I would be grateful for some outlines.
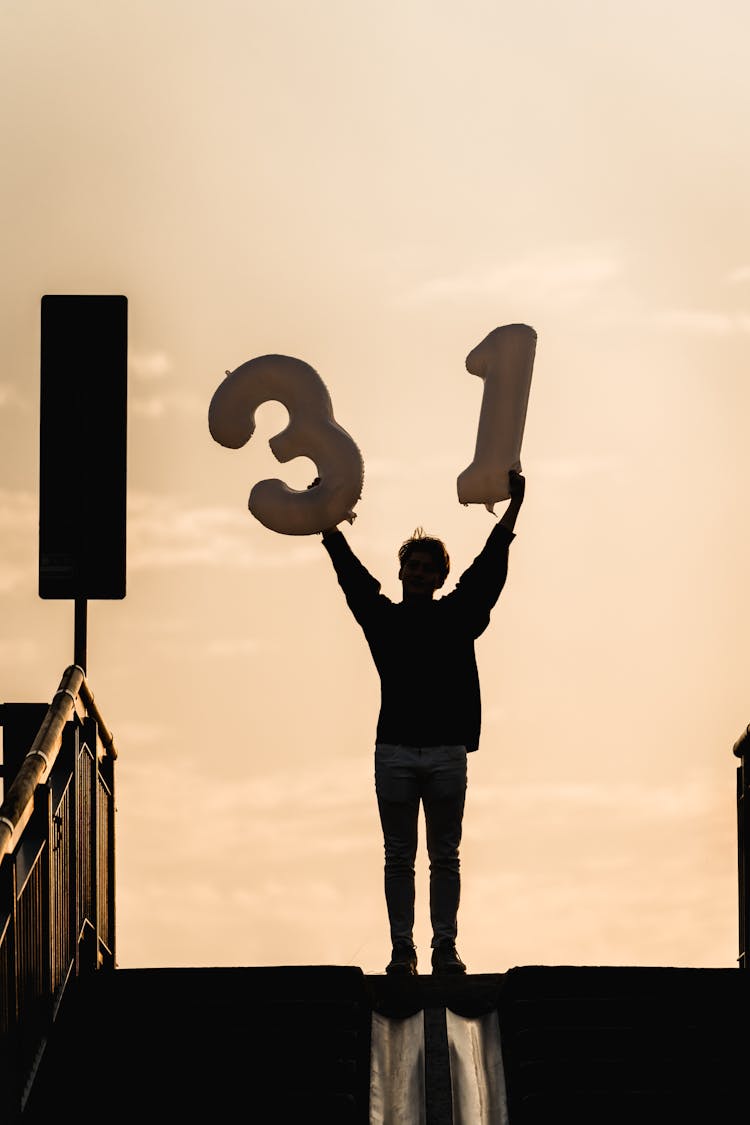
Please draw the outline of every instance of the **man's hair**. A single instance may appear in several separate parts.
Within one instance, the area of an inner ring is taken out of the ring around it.
[[[450,568],[450,561],[448,552],[443,542],[438,538],[426,535],[421,527],[418,527],[408,539],[399,547],[398,556],[401,567],[414,550],[424,551],[430,554],[444,582],[448,575]]]

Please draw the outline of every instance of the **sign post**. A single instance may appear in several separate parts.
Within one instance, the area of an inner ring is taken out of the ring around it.
[[[127,375],[127,298],[119,295],[45,295],[41,301],[40,485],[39,500],[39,597],[74,600],[74,662],[86,669],[87,600],[93,599],[120,599],[125,597],[126,572]]]

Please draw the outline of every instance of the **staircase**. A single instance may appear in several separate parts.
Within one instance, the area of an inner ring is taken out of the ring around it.
[[[53,1030],[22,1120],[37,1125],[54,1120],[89,1122],[201,1122],[209,1125],[218,1121],[367,1123],[367,1093],[369,1078],[369,1013],[363,973],[354,967],[309,967],[122,970],[98,973],[78,981]]]
[[[511,1125],[555,1125],[568,1122],[586,1125],[735,1125],[750,1118],[747,1075],[750,1041],[750,977],[740,969],[593,967],[529,967],[512,969],[503,980],[499,1009]]]

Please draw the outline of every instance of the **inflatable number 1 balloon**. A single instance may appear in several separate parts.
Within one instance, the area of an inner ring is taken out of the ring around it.
[[[495,329],[469,353],[466,359],[466,370],[484,380],[484,386],[473,462],[457,478],[458,498],[461,504],[483,503],[491,513],[495,503],[509,498],[509,470],[521,470],[520,456],[536,346],[537,335],[534,329],[525,324],[509,324]]]
[[[290,420],[287,428],[270,439],[269,445],[277,460],[283,463],[304,455],[316,464],[318,480],[314,486],[302,491],[293,490],[277,479],[259,481],[251,490],[248,505],[252,514],[269,529],[285,534],[302,535],[312,534],[356,517],[352,509],[361,496],[364,473],[362,455],[350,436],[334,419],[330,397],[321,377],[310,365],[296,358],[280,355],[265,355],[248,361],[227,375],[214,393],[209,408],[209,429],[212,436],[221,446],[236,449],[247,443],[255,429],[255,410],[265,401],[279,401],[287,408]]]

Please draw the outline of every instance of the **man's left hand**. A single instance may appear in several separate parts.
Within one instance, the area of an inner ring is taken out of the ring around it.
[[[524,477],[518,470],[509,470],[509,485],[511,500],[515,502],[518,507],[523,503],[526,482]]]

